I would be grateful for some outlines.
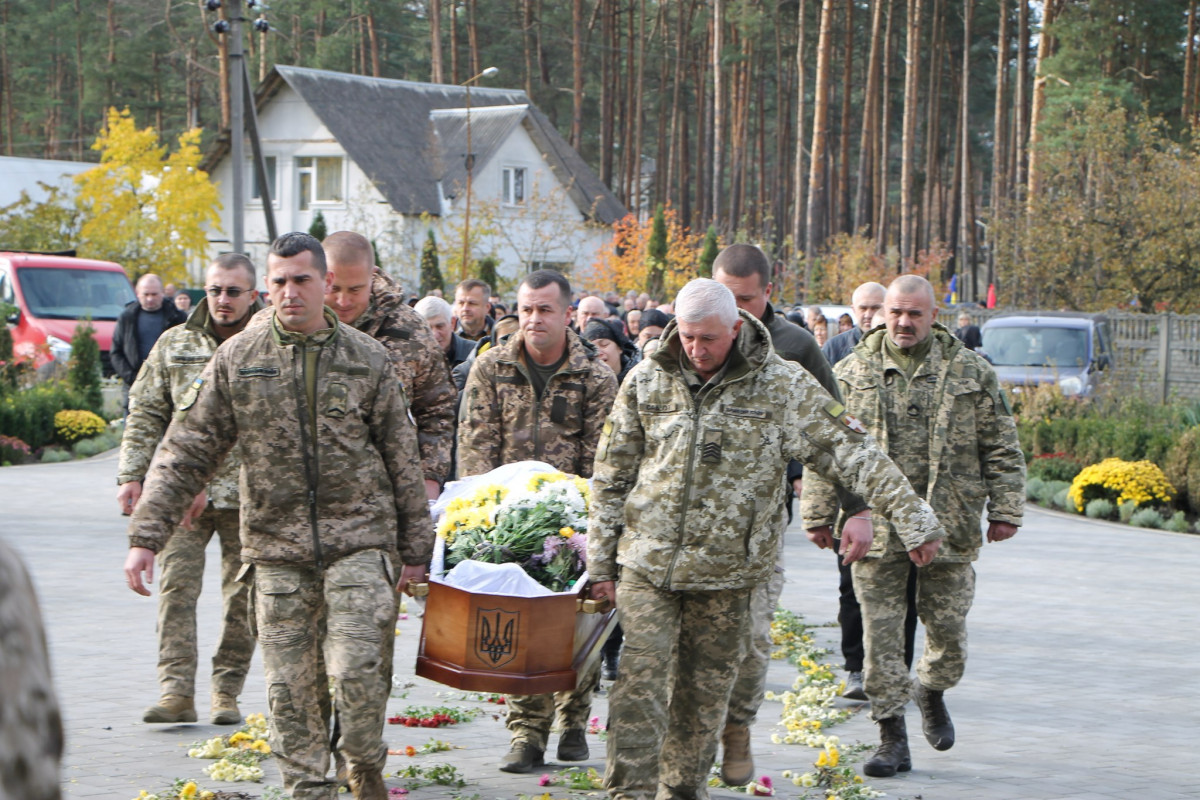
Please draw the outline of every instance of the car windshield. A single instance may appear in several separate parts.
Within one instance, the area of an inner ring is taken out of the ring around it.
[[[88,317],[94,320],[116,320],[127,303],[136,299],[133,288],[123,273],[106,270],[28,267],[17,269],[19,284],[32,316],[47,319],[80,319]]]
[[[1039,326],[1025,327],[991,327],[983,330],[983,348],[996,366],[1081,367],[1088,361],[1087,330],[1080,329]]]

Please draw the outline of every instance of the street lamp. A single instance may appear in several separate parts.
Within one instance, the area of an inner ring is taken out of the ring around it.
[[[472,183],[472,177],[474,162],[474,156],[471,143],[470,92],[471,85],[478,80],[485,77],[491,77],[499,73],[499,69],[493,66],[487,68],[460,84],[466,91],[466,154],[465,158],[466,178],[466,193],[464,217],[462,263],[460,269],[460,281],[466,278],[467,267],[470,249],[469,241]]]

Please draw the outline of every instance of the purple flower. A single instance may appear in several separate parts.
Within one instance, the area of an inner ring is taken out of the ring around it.
[[[586,563],[587,538],[587,534],[577,533],[567,540],[568,545],[577,555],[581,564]]]

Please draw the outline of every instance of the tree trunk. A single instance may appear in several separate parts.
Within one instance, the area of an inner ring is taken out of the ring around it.
[[[466,4],[467,10],[467,26],[469,57],[469,74],[467,80],[479,74],[481,70],[479,56],[477,22],[477,0],[467,0]]]
[[[960,282],[962,296],[966,298],[977,297],[978,293],[976,284],[974,242],[974,211],[971,189],[971,167],[969,147],[970,137],[966,134],[969,129],[970,87],[970,48],[974,9],[973,0],[963,0],[964,35],[961,77],[961,111],[963,132],[961,158],[963,167],[962,172],[960,235],[963,257],[960,265],[964,280]]]
[[[1007,196],[1006,180],[1007,150],[1007,133],[1008,125],[1007,112],[1009,45],[1009,33],[1007,0],[998,0],[999,28],[998,32],[995,100],[994,107],[994,142],[991,205],[991,220],[996,221]]]
[[[935,235],[934,230],[940,216],[936,207],[937,169],[941,154],[939,145],[941,138],[940,114],[941,108],[941,84],[944,68],[949,58],[943,59],[944,52],[948,57],[949,47],[946,41],[944,0],[935,0],[931,26],[930,58],[927,78],[925,124],[925,146],[924,177],[919,217],[914,236],[914,253],[927,248]]]
[[[1015,116],[1009,156],[1010,160],[1009,176],[1007,182],[1012,199],[1018,203],[1024,197],[1025,181],[1026,150],[1028,135],[1028,107],[1029,69],[1028,58],[1030,39],[1028,5],[1030,0],[1018,0],[1017,67],[1014,83],[1014,96],[1013,107]]]
[[[1185,49],[1185,67],[1183,91],[1183,118],[1186,124],[1191,125],[1193,116],[1193,82],[1195,78],[1195,41],[1197,0],[1190,0],[1188,11],[1187,39]]]
[[[886,250],[889,232],[889,172],[891,108],[889,103],[890,93],[891,64],[893,59],[892,46],[892,28],[894,5],[894,0],[887,0],[887,13],[883,45],[883,68],[879,109],[879,148],[876,158],[879,171],[879,176],[875,186],[877,195],[876,208],[876,253],[882,255]]]
[[[711,133],[712,149],[712,179],[710,209],[711,223],[718,226],[718,230],[729,230],[727,226],[721,225],[719,217],[722,204],[722,187],[724,107],[721,53],[723,48],[724,4],[725,0],[713,0],[712,37],[711,66],[713,74],[712,123]]]
[[[572,65],[573,69],[572,96],[572,122],[570,136],[570,141],[573,148],[579,152],[582,148],[583,109],[584,87],[583,62],[583,0],[572,0]]]
[[[806,261],[805,294],[807,300],[812,289],[812,275],[815,259],[823,238],[824,224],[820,216],[824,207],[826,178],[825,171],[828,133],[830,68],[832,44],[832,30],[833,0],[823,0],[819,31],[813,115],[813,132],[810,150],[811,158],[805,246]]]
[[[635,92],[632,100],[634,129],[632,153],[632,173],[631,182],[634,201],[632,206],[636,213],[642,209],[642,157],[644,112],[643,107],[645,93],[644,88],[644,79],[646,32],[646,0],[639,0],[638,9],[637,63],[635,82]]]
[[[534,51],[533,30],[533,6],[534,0],[522,0],[522,40],[524,64],[524,90],[531,99],[533,94]],[[474,62],[472,62],[472,70],[474,70]]]
[[[860,142],[853,230],[857,232],[866,229],[869,234],[873,234],[871,214],[873,210],[872,197],[873,156],[877,147],[878,127],[880,53],[883,0],[873,0],[868,63],[863,102],[863,118]]]
[[[613,125],[615,110],[613,86],[615,79],[615,71],[613,62],[615,50],[612,46],[614,42],[614,27],[612,0],[598,0],[600,11],[601,40],[603,44],[601,49],[600,122],[600,179],[610,190],[615,188],[613,181],[613,164],[614,148]]]
[[[1038,170],[1038,155],[1037,150],[1040,139],[1040,123],[1045,101],[1045,86],[1046,76],[1044,72],[1045,61],[1053,54],[1056,46],[1053,36],[1048,34],[1046,28],[1054,22],[1063,6],[1065,0],[1046,0],[1043,12],[1043,26],[1039,44],[1030,118],[1028,182],[1026,201],[1030,210],[1040,190],[1040,176]]]
[[[366,20],[371,68],[371,75],[376,78],[381,77],[381,72],[379,48],[379,44],[377,32],[375,15],[369,9],[366,13]]]
[[[853,16],[855,0],[845,0],[845,29],[841,118],[840,122],[839,167],[836,192],[838,209],[836,215],[837,229],[846,233],[852,233],[850,210],[849,181],[851,110],[854,37]]]
[[[450,51],[451,73],[451,83],[456,84],[460,84],[460,71],[458,61],[458,16],[457,12],[458,0],[451,0],[450,7],[450,37],[449,41]]]
[[[444,82],[444,74],[442,60],[441,25],[441,0],[429,0],[430,42],[431,70],[430,82],[439,84]]]
[[[907,28],[906,51],[906,63],[902,136],[900,200],[901,227],[900,232],[901,256],[902,262],[908,262],[913,256],[913,223],[912,219],[913,205],[913,173],[916,138],[919,83],[921,17],[923,0],[908,0],[906,24]]]
[[[805,108],[805,74],[804,51],[806,19],[805,15],[807,0],[798,0],[798,29],[796,49],[796,63],[797,85],[796,95],[794,176],[795,195],[793,208],[792,231],[793,249],[798,253],[804,241],[804,224],[806,208],[804,147],[803,145],[805,126],[804,112]]]

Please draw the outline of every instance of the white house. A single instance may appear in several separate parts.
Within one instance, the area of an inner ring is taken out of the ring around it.
[[[49,194],[45,187],[57,188],[73,196],[75,189],[72,177],[97,166],[93,163],[16,157],[0,157],[0,209],[20,201],[22,193],[27,194],[33,202],[44,202]]]
[[[375,242],[386,269],[415,291],[421,249],[431,228],[438,242],[447,283],[455,281],[452,264],[461,262],[468,179],[470,183],[470,258],[496,256],[500,275],[513,278],[542,266],[553,266],[580,277],[590,269],[598,249],[611,238],[611,225],[627,212],[522,91],[471,87],[469,95],[462,86],[384,79],[278,65],[257,90],[258,125],[277,231],[307,230],[320,210],[329,232],[346,229],[360,232]],[[269,241],[261,197],[246,143],[244,227],[247,253],[263,265]],[[211,255],[229,249],[233,212],[229,149],[227,140],[210,153],[204,166],[218,185],[222,200],[222,231],[210,233]],[[468,177],[468,137],[473,160]]]

